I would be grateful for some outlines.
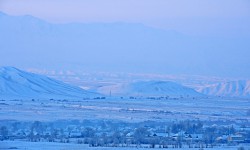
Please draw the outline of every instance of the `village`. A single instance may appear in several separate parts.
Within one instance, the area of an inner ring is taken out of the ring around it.
[[[3,141],[9,140],[10,141],[44,142],[72,143],[77,144],[86,144],[90,147],[127,147],[150,148],[209,148],[225,146],[249,145],[250,141],[250,126],[246,126],[246,124],[233,124],[227,125],[219,123],[210,125],[212,122],[204,122],[197,120],[190,120],[174,122],[158,122],[148,121],[137,123],[128,123],[109,120],[103,121],[102,120],[96,121],[86,120],[80,121],[78,120],[66,121],[60,120],[62,121],[48,122],[41,122],[37,121],[33,122],[26,122],[4,121],[5,123],[1,122],[0,135],[0,140]]]

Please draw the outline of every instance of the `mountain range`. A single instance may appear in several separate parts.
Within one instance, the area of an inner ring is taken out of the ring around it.
[[[156,81],[152,80],[146,81],[137,81],[125,83],[110,84],[110,85],[95,86],[93,89],[85,90],[79,87],[70,85],[65,83],[46,76],[23,71],[13,67],[0,67],[0,99],[68,99],[73,99],[94,98],[102,95],[123,96],[148,97],[158,97],[162,96],[177,97],[204,97],[205,95],[214,96],[233,97],[237,97],[250,98],[250,81],[244,80],[225,82],[200,86],[194,90],[194,89],[180,84],[172,81]]]
[[[247,38],[233,39],[192,37],[172,31],[157,29],[140,24],[132,23],[123,23],[119,22],[113,23],[79,23],[57,24],[50,23],[35,17],[27,15],[21,16],[13,16],[0,12],[0,64],[25,68],[31,67],[32,68],[46,68],[54,70],[66,69],[79,70],[109,71],[138,73],[142,72],[170,74],[178,74],[182,73],[193,74],[215,74],[218,72],[226,73],[221,75],[236,75],[241,76],[246,75],[249,67],[249,61],[248,54],[250,46]],[[241,97],[250,97],[249,80],[240,80],[198,85],[197,88],[191,85],[190,87],[203,94],[214,96]],[[5,76],[11,76],[16,73],[15,77],[19,78],[17,69],[10,69],[13,71],[4,75],[9,69],[5,69],[1,68],[1,95],[17,95],[21,92],[27,96],[40,95],[47,98],[49,89],[41,89],[31,83],[27,80],[24,85],[18,81],[10,82]],[[140,86],[136,86],[136,82],[126,84],[116,84],[116,90],[120,89],[121,93],[130,93],[133,95],[136,93],[150,92],[145,90],[134,89],[133,87],[141,88],[145,85],[140,82]],[[78,97],[91,96],[90,92],[77,87],[74,87],[70,93],[64,92],[64,86],[57,84],[60,92],[56,91],[52,91],[53,95],[62,95],[62,93],[68,93],[62,96],[73,95]],[[106,93],[110,87],[102,86],[94,90]],[[160,90],[157,92],[151,89],[152,94],[160,93],[162,84],[156,86]],[[47,79],[45,83],[41,83],[39,79],[40,86],[46,86],[51,84]],[[180,82],[176,82],[182,85],[187,85]],[[37,94],[35,88],[39,89]],[[137,92],[132,93],[131,89]],[[38,94],[41,90],[43,94]],[[57,89],[56,86],[51,89]],[[154,85],[146,84],[154,87]],[[34,93],[30,95],[27,93]]]
[[[113,96],[134,96],[138,97],[155,96],[186,97],[192,97],[203,96],[203,95],[190,88],[181,85],[173,82],[167,81],[141,81],[124,84],[113,86],[107,86],[99,87],[95,92],[88,90],[84,90],[78,87],[73,86],[42,75],[26,72],[13,67],[0,67],[0,98],[5,99],[11,98],[20,99],[24,98],[43,99],[49,99],[53,98],[60,99],[70,98],[73,99],[89,98],[93,98],[104,94],[109,95],[111,91]],[[102,94],[98,94],[99,91]]]
[[[57,70],[63,69],[93,71],[114,72],[145,73],[170,74],[208,75],[231,76],[247,76],[249,65],[249,60],[248,55],[250,46],[249,39],[245,37],[239,38],[200,37],[192,36],[177,32],[173,30],[165,30],[152,27],[137,23],[116,22],[106,23],[102,22],[88,23],[52,23],[29,15],[15,16],[0,12],[0,56],[7,56],[0,59],[1,66],[15,66],[19,68],[42,68]]]

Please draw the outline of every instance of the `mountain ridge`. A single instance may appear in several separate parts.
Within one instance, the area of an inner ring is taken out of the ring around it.
[[[190,36],[176,31],[160,29],[136,23],[113,22],[105,23],[96,22],[88,23],[52,23],[45,20],[27,15],[17,16],[2,14],[0,18],[0,43],[1,47],[0,56],[9,56],[0,60],[0,64],[23,67],[39,68],[42,64],[43,68],[56,69],[62,67],[71,66],[65,69],[79,70],[80,69],[92,71],[123,72],[138,72],[142,73],[147,72],[165,74],[177,74],[181,73],[186,74],[216,74],[221,71],[221,66],[231,66],[231,58],[236,56],[234,52],[241,49],[243,55],[249,48],[248,39],[236,39],[210,38]],[[225,57],[225,52],[227,61],[224,62],[223,65],[218,66],[216,62],[217,58]],[[232,69],[226,69],[231,74],[241,74],[243,69],[240,67],[236,67],[241,69],[237,71],[231,72]],[[240,59],[242,63],[248,60],[244,54]],[[217,55],[213,56],[215,50]],[[103,55],[96,55],[101,53]],[[225,75],[224,73],[219,75]]]
[[[250,98],[250,80],[237,80],[233,81],[223,82],[206,86],[198,88],[197,91],[198,91],[205,94],[213,96],[233,97],[241,97]]]
[[[99,95],[99,94],[85,90],[81,89],[81,88],[70,85],[67,84],[45,76],[27,72],[18,69],[14,67],[0,67],[0,98],[9,98],[7,97],[16,98],[32,98],[37,99],[42,98],[40,99],[61,98],[66,98],[79,99],[89,97],[94,97]]]
[[[161,96],[178,97],[200,97],[204,96],[203,94],[199,93],[192,89],[177,83],[169,81],[157,81],[152,80],[148,81],[137,81],[129,83],[118,84],[116,85],[106,86],[100,87],[97,91],[103,94],[109,94],[109,92],[113,95],[122,96],[126,96],[145,97],[157,97]]]

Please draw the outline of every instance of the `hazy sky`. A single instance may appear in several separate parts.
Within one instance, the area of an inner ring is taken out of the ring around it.
[[[84,66],[82,70],[114,71],[153,72],[176,74],[197,74],[221,76],[250,77],[250,63],[249,59],[250,53],[250,0],[0,0],[0,11],[10,15],[8,19],[1,17],[5,21],[0,22],[0,56],[6,56],[0,59],[0,65],[8,65],[28,68],[34,66],[45,68],[57,66],[64,68],[68,65],[70,69],[76,66]],[[52,24],[43,22],[31,17],[10,17],[13,15],[31,15],[53,23],[68,23],[75,22],[88,23],[80,26],[71,26],[71,24]]]
[[[151,26],[168,30],[174,30],[186,34],[192,35],[233,37],[238,36],[240,37],[245,36],[250,36],[250,0],[0,0],[0,11],[13,15],[20,15],[29,14],[46,20],[52,22],[123,22],[142,23]]]

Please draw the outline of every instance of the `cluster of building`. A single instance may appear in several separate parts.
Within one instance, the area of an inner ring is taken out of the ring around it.
[[[157,146],[162,148],[173,147],[180,148],[184,146],[190,147],[211,147],[222,144],[233,145],[237,145],[241,143],[250,143],[250,126],[239,127],[227,126],[212,125],[212,126],[199,125],[195,123],[191,124],[186,122],[178,123],[172,123],[167,126],[157,126],[159,125],[152,126],[133,124],[131,126],[128,124],[120,125],[106,124],[100,123],[93,126],[84,126],[80,124],[68,125],[64,127],[57,127],[53,125],[44,124],[40,122],[36,122],[27,127],[23,126],[20,128],[16,126],[14,130],[13,126],[9,128],[5,126],[1,126],[0,136],[0,140],[25,140],[35,142],[62,142],[67,143],[72,142],[80,144],[88,144],[91,146],[134,146],[145,145],[152,148]]]

